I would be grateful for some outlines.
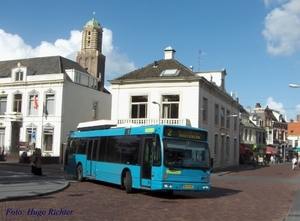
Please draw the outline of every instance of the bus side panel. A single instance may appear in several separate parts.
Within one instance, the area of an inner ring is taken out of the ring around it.
[[[131,165],[126,165],[109,163],[101,162],[95,162],[96,166],[95,168],[97,172],[96,180],[107,182],[115,184],[121,185],[121,179],[122,171],[125,169],[129,169],[131,173],[132,179],[132,187],[135,188],[139,189],[140,187],[140,168],[139,166]]]

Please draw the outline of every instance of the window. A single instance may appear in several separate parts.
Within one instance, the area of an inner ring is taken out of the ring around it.
[[[215,125],[217,125],[219,124],[219,105],[217,104],[215,104],[215,123],[214,121]]]
[[[0,128],[0,151],[2,151],[1,147],[2,148],[4,148],[5,134],[5,128]]]
[[[140,143],[140,137],[136,136],[115,136],[111,137],[101,137],[100,145],[100,149],[98,155],[99,162],[100,161],[111,162],[118,163],[131,164],[135,165],[138,164],[138,160]]]
[[[148,96],[132,96],[131,99],[131,118],[147,118],[147,110]]]
[[[50,151],[50,152],[52,151],[53,143],[53,134],[45,134],[44,132],[44,151]]]
[[[248,141],[248,129],[245,129],[244,132],[244,141]]]
[[[7,101],[7,97],[6,96],[4,97],[0,97],[0,115],[4,115],[6,111]]]
[[[162,103],[163,107],[163,111],[162,116],[164,118],[179,118],[179,103],[180,99],[179,95],[163,95],[162,98],[163,102]]]
[[[22,104],[22,94],[15,94],[14,97],[14,102],[13,111],[16,112],[22,112],[22,108],[21,110]]]
[[[225,111],[224,107],[221,107],[221,127],[224,127],[225,125]]]
[[[162,71],[160,75],[161,76],[177,76],[180,72],[180,70],[176,69],[169,69]]]
[[[208,121],[208,102],[207,98],[203,98],[202,108],[201,112],[202,110],[202,120],[206,122]]]
[[[55,95],[53,94],[46,94],[46,100],[44,108],[44,113],[47,117],[49,115],[53,115],[55,114],[54,110],[55,111],[54,107],[55,99]]]
[[[80,139],[78,142],[78,144],[76,152],[78,154],[86,154],[87,139]]]
[[[53,126],[48,124],[49,125],[44,126],[43,129],[43,150],[46,151],[52,152],[53,148],[53,134],[54,128]]]
[[[226,117],[227,115],[226,122],[226,127],[229,128],[230,128],[230,116],[229,118],[230,114],[230,111],[227,111]]]
[[[27,134],[27,139],[25,139],[29,142],[34,142],[35,144],[36,138],[36,130],[37,132],[36,127],[31,128],[33,127],[28,127],[26,128]],[[34,134],[34,137],[32,137],[32,130]]]
[[[15,73],[15,81],[22,81],[23,79],[23,72],[22,71],[18,71],[16,72]]]
[[[218,150],[218,134],[215,134],[214,145],[214,161],[216,161],[217,154]]]
[[[37,115],[38,111],[37,113],[37,109],[34,108],[34,96],[35,96],[37,101],[38,99],[38,95],[34,95],[30,95],[29,108],[29,115]]]
[[[226,139],[226,161],[229,162],[230,160],[230,137],[227,136]]]
[[[234,117],[234,131],[237,131],[237,126],[239,117],[238,119],[238,117]]]
[[[70,151],[67,153],[71,154],[76,153],[76,150],[79,140],[78,138],[70,138],[72,139],[68,139],[67,149]]]

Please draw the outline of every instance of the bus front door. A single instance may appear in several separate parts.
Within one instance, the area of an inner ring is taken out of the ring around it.
[[[88,143],[88,147],[87,162],[86,166],[87,170],[87,178],[93,179],[95,178],[97,174],[96,165],[97,156],[98,140],[89,140]]]
[[[151,164],[152,150],[151,146],[152,148],[153,139],[151,138],[145,138],[143,144],[143,148],[141,166],[141,186],[143,187],[150,188],[151,186],[151,174],[152,168]]]

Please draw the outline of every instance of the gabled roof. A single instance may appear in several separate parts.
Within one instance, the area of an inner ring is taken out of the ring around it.
[[[115,80],[119,80],[140,79],[145,79],[164,78],[172,78],[176,77],[180,78],[185,77],[195,77],[196,75],[188,68],[183,65],[177,61],[173,59],[161,59],[163,60],[156,61],[142,68],[133,71],[114,79]],[[176,75],[164,76],[160,76],[163,71],[167,70],[171,70],[172,69],[178,69],[180,72]]]
[[[21,66],[25,66],[30,70],[34,71],[34,75],[41,75],[50,74],[65,73],[66,68],[67,69],[75,69],[82,72],[89,74],[81,65],[76,62],[70,60],[60,56],[51,56],[49,57],[40,57],[34,58],[20,59],[4,61],[0,61],[0,78],[9,77],[10,77],[11,73],[11,69],[17,67],[17,66],[19,62]]]

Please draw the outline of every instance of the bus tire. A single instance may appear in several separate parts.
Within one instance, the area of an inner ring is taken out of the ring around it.
[[[124,182],[124,186],[126,191],[126,193],[131,193],[132,191],[132,178],[131,173],[130,171],[126,171],[126,172],[123,182]]]
[[[77,179],[80,183],[83,179],[83,176],[82,165],[78,165],[76,171]]]

